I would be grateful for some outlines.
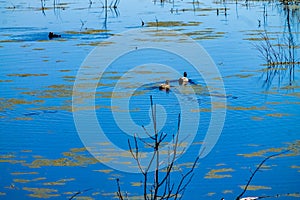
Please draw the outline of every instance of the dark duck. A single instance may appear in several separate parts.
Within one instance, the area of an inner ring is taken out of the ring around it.
[[[48,36],[50,40],[51,39],[55,38],[59,38],[62,36],[58,34],[54,34],[53,32],[49,32]]]

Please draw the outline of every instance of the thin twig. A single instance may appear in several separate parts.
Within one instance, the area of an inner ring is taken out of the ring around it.
[[[90,190],[92,190],[92,188],[88,188],[90,189],[84,189],[86,190],[76,192],[76,193],[69,198],[69,200],[71,200],[77,196],[81,194]]]
[[[120,186],[120,183],[118,177],[116,180],[117,182],[118,192],[117,190],[117,195],[120,200],[124,200],[122,194]]]
[[[279,156],[288,152],[289,151],[291,150],[285,150],[285,151],[275,154],[271,155],[267,157],[263,160],[261,162],[256,168],[254,172],[251,175],[245,187],[244,188],[244,189],[241,194],[237,196],[236,200],[238,200],[244,195],[248,188],[248,187],[250,184],[252,180],[256,174],[266,161],[273,157]]]

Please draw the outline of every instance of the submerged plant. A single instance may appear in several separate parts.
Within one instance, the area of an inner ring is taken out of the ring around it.
[[[295,68],[300,65],[299,55],[297,55],[297,49],[299,48],[299,44],[297,44],[298,39],[296,34],[297,32],[297,25],[300,19],[299,10],[298,0],[282,0],[276,4],[280,14],[282,14],[285,20],[284,27],[285,27],[282,33],[282,37],[277,36],[277,41],[273,38],[269,37],[269,35],[266,31],[261,34],[261,39],[259,44],[255,45],[259,52],[261,56],[265,61],[265,65],[266,67],[262,76],[265,80],[264,86],[268,89],[272,84],[275,77],[277,77],[278,81],[278,85],[280,86],[287,74],[288,76],[288,85],[291,86],[294,84],[295,78]],[[266,14],[264,10],[264,17],[267,17],[267,12]]]

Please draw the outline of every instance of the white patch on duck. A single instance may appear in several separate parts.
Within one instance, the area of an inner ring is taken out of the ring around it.
[[[187,74],[188,73],[184,72],[183,77],[179,78],[178,83],[179,81],[179,85],[184,85],[188,83],[189,79],[187,78]]]
[[[169,80],[166,80],[166,82],[160,85],[159,88],[161,90],[169,90],[170,89],[170,85]]]

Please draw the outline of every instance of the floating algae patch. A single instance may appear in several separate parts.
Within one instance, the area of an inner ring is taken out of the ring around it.
[[[297,172],[300,172],[300,166],[294,165],[292,165],[291,168],[293,169],[297,169]]]
[[[271,190],[272,188],[268,186],[262,186],[252,185],[248,185],[247,190],[255,191],[258,190]],[[239,187],[244,190],[246,186],[247,185],[240,185]]]
[[[190,36],[191,37],[195,40],[199,40],[216,39],[222,37],[227,33],[223,32],[214,32],[216,31],[212,28],[207,28],[203,30],[199,30],[186,33],[186,35]]]
[[[268,165],[264,164],[260,166],[260,170],[271,170],[272,166],[273,167],[277,165]],[[256,167],[259,167],[259,165],[256,165]]]
[[[42,184],[45,185],[49,185],[47,186],[54,185],[64,185],[68,182],[73,181],[76,179],[74,178],[70,178],[68,179],[61,179],[56,181],[50,182],[46,182]]]
[[[271,114],[266,114],[266,116],[271,117],[275,117],[279,118],[287,116],[290,116],[290,114],[286,113],[269,113]]]
[[[281,196],[294,197],[298,197],[299,198],[300,197],[300,193],[289,193]]]
[[[211,109],[207,108],[200,108],[196,109],[191,109],[191,112],[211,112]]]
[[[0,80],[0,83],[9,82],[13,82],[13,80]]]
[[[300,89],[300,86],[298,85],[287,85],[282,87],[279,89],[285,90],[298,89]]]
[[[7,76],[16,77],[35,77],[44,76],[48,76],[48,74],[36,74],[26,73],[23,73],[19,74],[7,74]]]
[[[19,183],[24,183],[35,182],[47,179],[44,177],[37,177],[39,178],[31,179],[13,179],[14,182]]]
[[[255,41],[261,41],[272,40],[276,40],[276,38],[272,38],[258,37],[247,37],[249,38],[245,38],[242,40]]]
[[[40,173],[36,172],[12,172],[11,175],[16,175],[14,176],[23,175],[35,175]]]
[[[27,179],[13,179],[13,182],[20,183],[27,183],[32,181],[28,179]]]
[[[235,171],[231,168],[223,168],[221,169],[213,169],[208,172],[205,176],[204,178],[208,179],[219,178],[219,179],[222,178],[229,178],[233,176],[229,174],[222,174],[227,172],[231,172]]]
[[[36,198],[47,199],[45,198],[57,197],[61,195],[57,193],[58,191],[54,189],[44,188],[37,188],[25,187],[21,188],[26,191],[30,192],[32,193],[28,195],[28,196]]]
[[[71,34],[75,35],[82,34],[94,34],[105,33],[109,32],[109,30],[103,29],[86,29],[88,30],[80,31],[65,31],[66,34]]]
[[[92,171],[104,173],[107,174],[112,172],[114,170],[108,169],[105,169],[101,170],[94,170]]]
[[[222,193],[225,194],[232,194],[233,192],[233,190],[223,190]]]
[[[52,98],[67,97],[71,97],[72,95],[72,89],[73,89],[71,85],[68,85],[63,84],[59,85],[53,85],[47,86],[47,89],[37,92],[36,93],[37,97],[42,98]]]
[[[300,97],[300,92],[293,92],[288,94],[287,95],[287,96]]]
[[[84,147],[80,147],[82,148],[71,148],[70,151],[74,153],[83,152],[87,151],[88,150]]]
[[[185,26],[197,26],[201,24],[201,22],[199,22],[191,21],[186,23],[181,21],[157,21],[155,22],[148,22],[147,25],[149,27],[168,27]]]
[[[34,48],[31,50],[37,50],[38,51],[45,50],[45,48]]]
[[[210,193],[206,193],[208,194],[206,195],[210,197],[215,195],[217,193],[213,192],[208,192]]]
[[[251,77],[256,75],[254,74],[237,74],[233,75],[226,76],[223,78],[231,78],[235,77],[242,78],[246,78]]]
[[[23,121],[30,121],[34,119],[30,117],[17,117],[13,119],[16,119],[14,120]]]
[[[300,140],[296,140],[296,141],[289,143],[286,144],[289,146],[283,147],[274,148],[270,148],[263,150],[262,150],[247,154],[238,154],[236,155],[247,157],[265,156],[267,156],[271,154],[277,154],[275,153],[285,152],[281,154],[276,157],[287,157],[296,156],[300,155]]]
[[[97,42],[93,41],[94,42],[82,43],[76,44],[76,46],[107,46],[113,44],[114,44],[114,42],[102,41]]]
[[[35,105],[41,103],[43,103],[44,102],[40,100],[36,100],[30,101],[24,99],[10,98],[0,98],[0,111],[11,110],[17,105],[33,105],[33,104]]]
[[[58,71],[62,72],[71,72],[71,70],[65,69],[63,69]]]
[[[264,118],[256,116],[252,116],[251,119],[255,121],[260,121],[264,120]]]
[[[50,159],[38,158],[33,161],[30,163],[23,163],[23,165],[28,167],[31,168],[38,168],[46,166],[50,166],[63,167],[63,166],[70,167],[81,166],[85,166],[98,163],[99,161],[93,157],[86,157],[88,156],[78,154],[78,152],[76,153],[69,151],[71,152],[64,152],[63,155],[65,157],[54,159]]]
[[[138,187],[142,186],[144,184],[141,182],[131,182],[131,186]]]
[[[233,106],[227,105],[227,109],[229,110],[242,111],[251,111],[255,110],[253,111],[267,110],[267,107],[265,106],[258,107],[256,106],[247,107],[237,106]]]

